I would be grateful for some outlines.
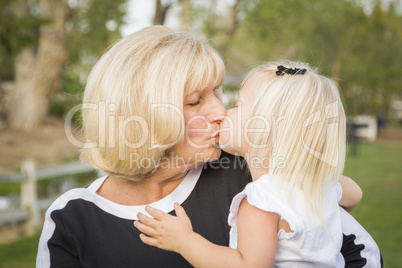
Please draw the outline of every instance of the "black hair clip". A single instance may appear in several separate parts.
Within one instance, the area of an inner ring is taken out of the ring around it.
[[[293,75],[300,74],[305,74],[307,70],[305,69],[301,69],[293,67],[289,68],[287,68],[281,65],[280,65],[277,67],[278,71],[276,71],[276,75],[278,76],[282,76],[286,73],[287,74]]]

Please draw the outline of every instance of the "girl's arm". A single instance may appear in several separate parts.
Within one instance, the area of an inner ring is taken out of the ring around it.
[[[343,193],[342,194],[341,201],[340,199],[339,205],[343,207],[346,211],[351,212],[354,208],[360,201],[362,197],[362,191],[358,184],[351,179],[345,176],[341,176],[339,183],[341,184]]]
[[[139,213],[138,217],[141,222],[135,220],[134,224],[143,234],[140,235],[141,240],[146,244],[179,253],[195,267],[272,267],[276,250],[276,246],[277,228],[279,220],[279,215],[261,210],[249,204],[245,197],[240,206],[238,216],[238,245],[237,249],[216,245],[210,242],[199,235],[193,232],[191,223],[184,210],[179,204],[175,203],[175,209],[177,217],[170,215],[151,207],[147,206],[146,211],[155,218],[153,219]]]

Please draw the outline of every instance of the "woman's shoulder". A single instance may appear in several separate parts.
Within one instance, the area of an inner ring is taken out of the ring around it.
[[[244,188],[245,185],[251,181],[251,175],[250,175],[246,161],[242,157],[234,155],[229,154],[223,151],[221,155],[217,160],[205,163],[203,166],[202,174],[202,178],[209,177],[214,180],[215,184],[217,179],[224,181],[226,181],[231,184],[241,184],[242,186],[238,191]]]
[[[217,160],[205,163],[203,168],[205,169],[203,170],[230,170],[243,171],[247,171],[248,169],[247,163],[243,157],[237,155],[233,155],[222,151],[221,155],[220,156]]]
[[[85,200],[90,201],[94,199],[95,198],[95,194],[97,190],[102,184],[106,178],[108,176],[104,176],[102,177],[97,179],[91,183],[88,187],[80,188],[74,188],[69,190],[62,194],[52,203],[48,209],[48,213],[49,212],[56,210],[60,210],[66,207],[67,204],[72,201],[77,200]]]

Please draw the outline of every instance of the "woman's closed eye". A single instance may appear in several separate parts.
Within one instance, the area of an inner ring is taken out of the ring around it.
[[[194,106],[195,106],[199,104],[201,99],[202,98],[198,99],[198,101],[191,103],[190,103],[187,105]]]
[[[189,101],[191,102],[187,104],[190,106],[196,106],[202,102],[203,97],[208,98],[210,93],[205,91],[202,91],[199,96],[198,100],[196,101]],[[220,87],[218,86],[213,89],[213,94],[217,97],[221,96],[220,95]]]

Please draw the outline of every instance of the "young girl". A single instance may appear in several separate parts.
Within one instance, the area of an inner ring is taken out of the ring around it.
[[[345,162],[346,130],[345,115],[338,89],[334,82],[330,79],[318,74],[306,64],[288,61],[268,63],[251,71],[245,80],[235,107],[229,110],[220,130],[219,143],[222,149],[230,153],[243,156],[247,161],[253,180],[246,188],[233,199],[228,220],[231,227],[229,247],[219,246],[211,243],[192,230],[191,223],[182,207],[176,203],[175,208],[177,217],[169,215],[149,206],[145,209],[153,218],[140,214],[134,224],[142,233],[140,238],[146,244],[179,253],[196,267],[344,267],[345,263],[340,251],[342,244],[342,228],[341,217],[343,210],[340,206],[349,211],[357,205],[362,195],[360,188],[351,179],[341,176]],[[375,245],[374,252],[367,261],[366,267],[380,267],[380,257],[378,249]]]

